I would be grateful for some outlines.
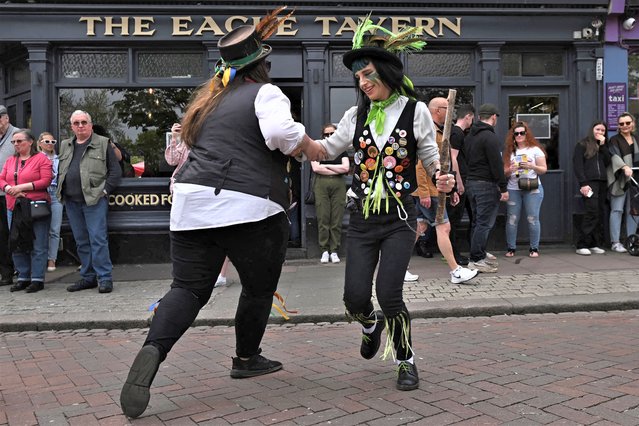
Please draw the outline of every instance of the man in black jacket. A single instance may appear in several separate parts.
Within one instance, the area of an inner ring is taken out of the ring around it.
[[[497,262],[486,259],[486,248],[489,234],[494,225],[498,211],[500,201],[508,201],[507,183],[504,173],[499,141],[494,130],[499,115],[497,107],[492,104],[482,104],[479,110],[479,123],[474,123],[465,139],[463,148],[468,168],[468,175],[466,187],[473,213],[473,220],[471,232],[470,268],[474,268],[482,272],[497,272]]]

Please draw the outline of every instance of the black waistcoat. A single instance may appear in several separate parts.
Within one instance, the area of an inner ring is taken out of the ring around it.
[[[265,143],[254,108],[254,101],[262,84],[246,83],[232,89],[205,120],[186,162],[176,176],[176,182],[198,184],[216,188],[216,194],[225,189],[236,191],[272,200],[280,205],[286,210],[289,204],[286,165],[289,158],[277,150],[270,150]]]
[[[415,167],[417,159],[417,145],[413,130],[416,101],[409,100],[401,114],[388,139],[380,152],[372,137],[369,125],[365,126],[366,116],[358,117],[353,143],[355,153],[354,157],[355,167],[351,188],[362,200],[371,190],[373,179],[376,173],[383,173],[385,191],[389,192],[389,185],[393,190],[398,199],[417,190]]]

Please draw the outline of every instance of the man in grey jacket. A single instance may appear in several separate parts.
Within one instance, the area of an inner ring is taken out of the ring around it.
[[[14,271],[14,267],[12,261],[9,249],[9,227],[7,217],[5,193],[0,190],[0,272],[1,276],[0,281],[0,286],[11,285]],[[0,105],[0,168],[3,167],[9,157],[16,153],[11,142],[12,136],[18,129],[11,125],[7,109],[4,105]]]

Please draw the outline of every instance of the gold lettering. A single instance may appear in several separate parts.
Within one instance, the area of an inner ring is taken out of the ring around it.
[[[153,17],[134,17],[134,36],[151,36],[155,33],[156,29],[150,30],[150,25],[155,22]]]
[[[123,203],[129,205],[133,205],[135,201],[135,196],[132,194],[127,194],[124,198]]]
[[[114,23],[114,17],[105,17],[105,29],[104,36],[114,36],[113,29],[116,28],[120,28],[120,36],[129,36],[128,25],[129,17],[120,17],[120,23]]]
[[[135,194],[134,197],[134,201],[133,205],[141,205],[142,203],[142,194]]]
[[[175,36],[190,36],[194,30],[188,28],[192,20],[190,16],[185,16],[183,17],[172,17],[173,26],[172,35]]]
[[[225,28],[229,33],[234,27],[233,25],[235,21],[239,21],[242,23],[239,25],[245,24],[248,20],[249,19],[243,16],[230,16],[225,22]]]
[[[444,26],[451,30],[454,33],[459,36],[461,36],[461,18],[457,16],[456,20],[456,24],[453,24],[453,22],[447,18],[438,18],[439,24],[440,22],[439,32],[439,36],[443,36],[443,28]]]
[[[434,33],[433,28],[435,24],[435,22],[433,18],[423,18],[419,17],[421,18],[415,18],[415,24],[417,27],[421,27],[423,31],[418,31],[419,34],[422,35],[424,30],[430,37],[437,38],[437,35]]]
[[[108,200],[108,202],[109,206],[113,206],[115,203],[115,196],[112,194],[110,194]]]
[[[410,26],[412,20],[408,17],[391,17],[391,31],[394,33],[398,33],[402,31],[406,26]]]
[[[338,22],[337,18],[333,17],[316,17],[314,22],[321,22],[322,26],[322,36],[329,36],[331,35],[330,30],[330,22]]]
[[[82,17],[78,20],[81,22],[86,22],[86,35],[89,36],[95,36],[95,24],[98,22],[102,22],[102,18],[98,17]]]
[[[159,205],[159,196],[156,194],[150,194],[150,204],[155,206]]]
[[[293,30],[291,29],[293,24],[297,22],[297,19],[294,17],[290,17],[286,19],[282,22],[282,24],[278,27],[277,31],[277,35],[284,36],[294,36],[298,33],[298,29]]]
[[[163,193],[161,196],[161,205],[170,204],[171,204],[172,200],[171,199],[171,195],[169,194]]]
[[[219,26],[213,19],[213,18],[209,16],[205,16],[203,24],[199,28],[195,35],[202,36],[205,31],[212,32],[213,35],[220,36],[224,35],[224,33]]]
[[[349,31],[354,33],[357,27],[357,23],[353,18],[349,17],[345,17],[345,18],[342,24],[338,30],[335,35],[337,36],[341,36],[344,31]]]

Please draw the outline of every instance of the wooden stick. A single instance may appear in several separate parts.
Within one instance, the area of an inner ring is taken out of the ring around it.
[[[449,140],[452,126],[453,115],[456,97],[456,89],[449,89],[448,98],[448,106],[444,126],[440,152],[440,165],[441,169],[440,174],[448,174],[451,168],[450,155],[450,144]],[[440,192],[438,194],[438,204],[435,221],[437,225],[444,222],[444,213],[446,205],[446,193]]]

